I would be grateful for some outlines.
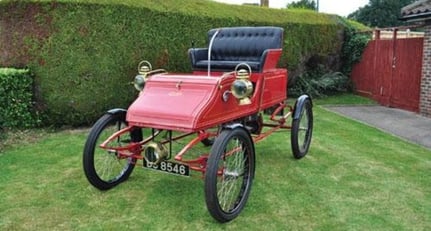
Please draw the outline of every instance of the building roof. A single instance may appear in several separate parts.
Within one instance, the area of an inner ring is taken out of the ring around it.
[[[401,9],[401,19],[409,21],[413,20],[417,21],[418,20],[427,20],[431,19],[431,0],[418,0],[411,4],[406,6]]]

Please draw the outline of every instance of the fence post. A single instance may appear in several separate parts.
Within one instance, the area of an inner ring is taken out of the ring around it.
[[[375,40],[380,40],[380,30],[376,29],[374,32],[375,32]]]

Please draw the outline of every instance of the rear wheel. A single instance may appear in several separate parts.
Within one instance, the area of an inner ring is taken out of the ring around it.
[[[292,123],[291,136],[291,146],[293,155],[297,160],[303,157],[307,154],[311,142],[313,126],[313,117],[311,101],[309,99],[305,99],[305,102],[294,110],[300,110],[299,118],[293,119]]]
[[[238,216],[244,207],[248,198],[251,189],[255,168],[255,157],[254,146],[248,132],[241,127],[222,131],[213,144],[207,165],[205,176],[205,197],[208,210],[213,217],[220,222],[227,222]]]
[[[111,135],[127,126],[125,119],[125,112],[121,112],[114,114],[106,114],[99,119],[94,125],[90,132],[85,145],[83,155],[83,165],[85,174],[88,180],[92,185],[101,190],[107,190],[126,180],[129,177],[133,170],[136,159],[122,157],[114,150],[103,149],[99,147],[101,143],[108,139]],[[138,128],[127,134],[121,136],[109,145],[114,146],[124,146],[133,141],[137,142],[142,139],[142,135],[140,129]]]

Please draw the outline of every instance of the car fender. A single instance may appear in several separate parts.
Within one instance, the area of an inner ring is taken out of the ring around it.
[[[113,108],[115,109],[111,109],[106,112],[109,114],[114,115],[122,113],[126,114],[127,112],[127,110],[122,108]]]
[[[132,142],[139,142],[143,140],[142,129],[138,127],[135,127],[137,128],[131,130],[130,132],[132,140]],[[126,117],[127,111],[126,109],[119,108],[115,108],[107,111],[108,114],[115,115],[120,115]],[[128,124],[127,122],[126,120],[126,124]]]
[[[299,96],[295,103],[294,107],[293,116],[292,118],[295,119],[299,119],[301,111],[300,109],[302,108],[307,100],[309,100],[311,104],[312,107],[313,105],[312,100],[310,96],[306,94]]]
[[[243,128],[244,128],[243,124],[239,123],[232,123],[228,124],[225,124],[223,127],[223,129],[227,129],[232,130],[238,128],[238,127]]]
[[[242,129],[246,131],[249,137],[252,142],[253,150],[254,148],[254,142],[252,137],[250,133],[245,127],[243,124],[239,123],[229,123],[231,124],[226,124],[223,126],[223,130],[227,130]]]

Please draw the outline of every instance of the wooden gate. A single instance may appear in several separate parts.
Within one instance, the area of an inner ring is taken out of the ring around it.
[[[420,86],[422,65],[423,47],[423,37],[397,39],[397,32],[395,29],[392,39],[382,39],[377,35],[375,40],[370,41],[363,54],[361,61],[353,67],[351,77],[356,89],[358,93],[372,98],[378,101],[381,105],[399,108],[411,111],[418,112],[419,108]]]

